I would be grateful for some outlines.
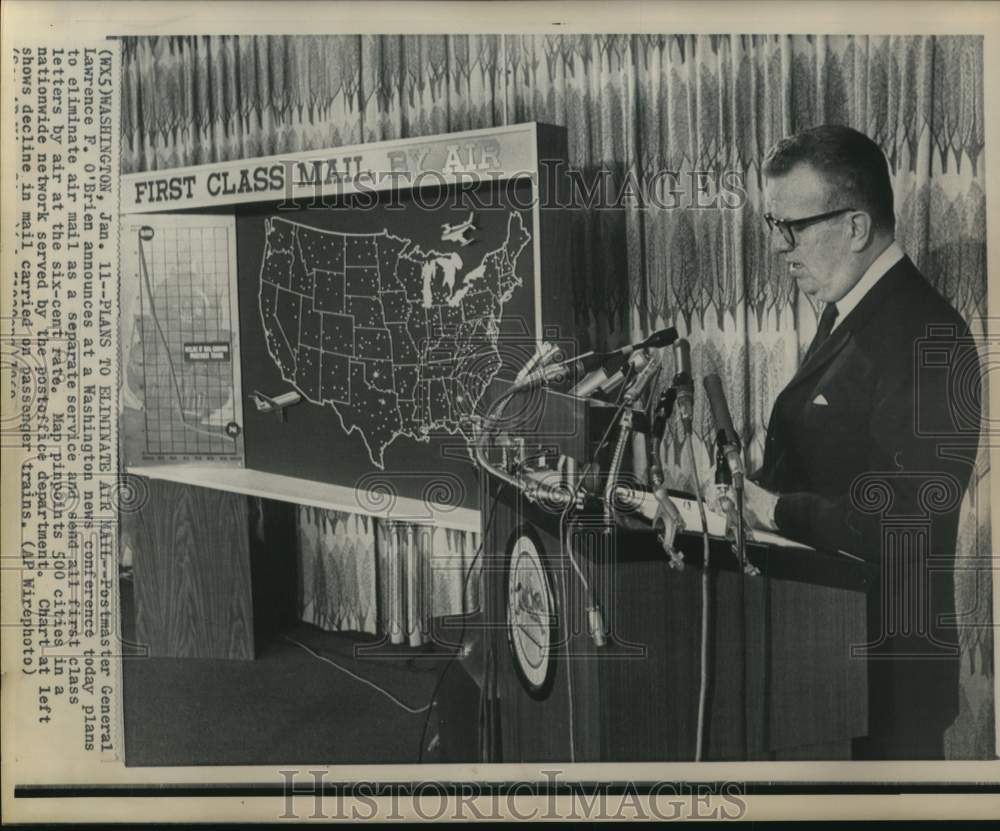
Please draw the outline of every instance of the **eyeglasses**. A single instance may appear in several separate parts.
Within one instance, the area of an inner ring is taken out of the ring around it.
[[[808,217],[796,219],[778,219],[768,212],[764,217],[770,231],[777,229],[788,244],[794,247],[797,243],[793,231],[803,229],[809,226],[845,213],[855,211],[852,206]]]

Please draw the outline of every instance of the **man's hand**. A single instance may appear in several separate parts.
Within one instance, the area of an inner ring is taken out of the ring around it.
[[[666,486],[662,486],[653,493],[657,503],[657,509],[652,522],[653,528],[658,530],[658,536],[665,552],[668,556],[672,568],[683,569],[683,555],[675,549],[673,545],[677,530],[683,530],[686,526],[682,516],[669,497]]]
[[[747,479],[744,482],[744,517],[746,521],[756,528],[763,530],[776,531],[777,527],[774,518],[775,507],[778,499],[778,495],[768,491]]]

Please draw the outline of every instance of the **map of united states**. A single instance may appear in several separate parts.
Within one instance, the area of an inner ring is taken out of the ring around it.
[[[477,265],[469,271],[457,251],[426,251],[409,239],[389,233],[353,234],[326,231],[278,218],[266,219],[266,238],[260,273],[259,309],[269,353],[285,379],[310,403],[332,407],[347,434],[358,430],[374,465],[383,470],[385,449],[400,436],[427,442],[432,430],[470,436],[469,417],[502,364],[497,345],[503,308],[522,283],[516,272],[518,259],[531,238],[519,214],[511,211],[507,218],[506,238],[500,247],[485,252]]]

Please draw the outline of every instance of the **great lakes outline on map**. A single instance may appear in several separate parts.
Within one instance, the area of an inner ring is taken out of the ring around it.
[[[463,273],[464,261],[457,252],[425,251],[411,240],[388,232],[349,234],[315,228],[280,218],[267,218],[260,275],[259,308],[268,350],[283,378],[311,403],[331,406],[347,433],[358,430],[374,465],[384,470],[384,450],[401,435],[427,443],[432,430],[470,436],[469,418],[502,363],[497,345],[504,306],[523,282],[516,272],[517,260],[531,238],[519,213],[509,212],[504,244],[485,253],[476,267]]]

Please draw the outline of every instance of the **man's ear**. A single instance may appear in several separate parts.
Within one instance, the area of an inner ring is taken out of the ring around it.
[[[864,249],[872,239],[873,233],[873,225],[871,217],[868,213],[861,211],[855,211],[850,216],[850,244],[851,250],[856,252]]]

